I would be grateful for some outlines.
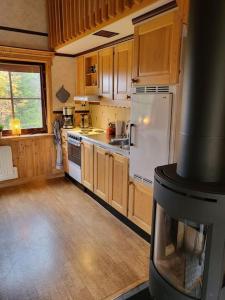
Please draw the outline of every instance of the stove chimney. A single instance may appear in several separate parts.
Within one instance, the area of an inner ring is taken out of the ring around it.
[[[180,151],[177,168],[177,174],[188,179],[200,182],[225,182],[225,0],[190,0],[190,12],[188,34],[187,41],[183,91],[182,124],[180,138]]]

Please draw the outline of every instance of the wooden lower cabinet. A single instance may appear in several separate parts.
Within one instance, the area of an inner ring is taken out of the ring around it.
[[[142,184],[134,181],[129,183],[129,203],[128,218],[137,225],[145,231],[150,234],[151,232],[152,213],[153,203],[153,189]]]
[[[81,167],[82,165],[81,172],[82,184],[91,191],[95,190],[94,189],[94,145],[87,142],[82,142],[81,145]]]
[[[68,159],[68,153],[67,136],[67,130],[62,129],[61,135],[62,139],[62,153],[63,165],[63,169],[65,173],[68,173],[69,172]]]
[[[108,202],[109,175],[109,155],[108,151],[103,148],[96,146],[94,146],[94,193],[100,197],[102,199],[107,202]]]
[[[65,144],[62,144],[62,151],[63,165],[63,169],[65,173],[69,173],[68,158],[68,150],[67,143],[63,143]]]
[[[109,157],[109,204],[122,214],[126,216],[127,216],[128,202],[128,176],[129,160],[128,158],[118,154],[110,154]]]

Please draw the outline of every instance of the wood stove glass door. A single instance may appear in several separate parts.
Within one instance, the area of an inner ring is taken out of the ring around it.
[[[156,267],[161,276],[165,279],[178,290],[189,296],[193,297],[196,299],[201,299],[203,280],[203,275],[205,260],[206,243],[207,233],[207,226],[188,221],[189,220],[176,220],[167,215],[165,211],[161,206],[157,204],[156,215],[155,234],[153,258]]]

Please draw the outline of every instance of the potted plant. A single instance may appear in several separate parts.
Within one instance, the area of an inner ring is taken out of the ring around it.
[[[1,124],[0,125],[0,139],[2,136],[2,134],[4,126]]]

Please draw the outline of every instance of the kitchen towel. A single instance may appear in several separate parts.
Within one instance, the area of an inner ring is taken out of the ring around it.
[[[62,150],[62,144],[60,131],[61,127],[61,123],[60,120],[55,120],[53,128],[54,128],[54,138],[56,146],[56,169],[62,169],[63,167]]]

